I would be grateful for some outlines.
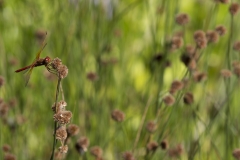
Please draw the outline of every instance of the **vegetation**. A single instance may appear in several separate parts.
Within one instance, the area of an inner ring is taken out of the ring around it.
[[[26,0],[19,1],[9,0],[0,0],[0,131],[0,159],[16,159],[20,160],[41,159],[55,159],[114,160],[122,159],[126,160],[193,159],[240,159],[239,92],[240,62],[239,13],[239,4],[234,0],[131,0],[127,1],[95,0],[36,1]],[[13,72],[32,63],[42,45],[44,38],[47,44],[41,54],[41,58],[48,56],[53,60],[59,58],[68,69],[67,77],[63,78],[58,74],[60,70],[54,70],[55,75],[48,66],[35,67],[27,86],[25,88],[24,74]],[[56,109],[57,105],[66,107],[68,116],[63,126],[61,116]],[[55,148],[54,157],[50,155]],[[61,125],[63,130],[56,130]]]

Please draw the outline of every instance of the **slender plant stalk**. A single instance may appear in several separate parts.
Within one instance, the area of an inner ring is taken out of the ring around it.
[[[230,64],[231,60],[231,56],[230,52],[231,48],[231,42],[233,35],[233,16],[231,16],[230,32],[230,33],[228,41],[228,43],[227,54],[226,52],[227,56],[226,54],[227,58],[227,65],[230,70],[231,67],[231,62]]]
[[[125,8],[117,15],[116,16],[115,18],[114,16],[113,24],[117,24],[115,22],[120,20],[122,18],[128,13],[131,11],[140,4],[141,4],[141,2],[145,1],[143,0],[137,0],[135,1],[130,4]]]
[[[135,148],[136,148],[140,137],[144,122],[145,122],[146,115],[150,105],[150,103],[152,99],[152,97],[150,97],[145,107],[145,108],[141,121],[138,131],[136,137],[133,147],[132,152],[134,153]]]
[[[229,151],[230,146],[229,141],[230,136],[229,133],[229,129],[228,124],[229,126],[230,109],[230,95],[229,97],[230,92],[230,88],[231,84],[230,80],[227,80],[225,84],[226,86],[226,90],[227,96],[226,94],[227,104],[225,112],[226,117],[225,120],[225,127],[226,135],[225,144],[226,142],[225,147],[226,145],[225,150],[225,159],[228,159]],[[231,47],[231,43],[233,35],[233,15],[231,15],[231,16],[230,33],[228,41],[228,46],[226,55],[227,57],[227,65],[228,69],[231,69],[231,53],[230,55]]]
[[[2,134],[0,134],[0,144],[3,144],[2,139]],[[3,152],[1,150],[0,154],[0,158],[3,158]],[[0,128],[2,128],[3,127],[1,122],[0,124]]]
[[[62,87],[62,83],[60,83],[60,89],[62,96],[62,100],[65,101],[64,94]]]
[[[56,143],[56,134],[57,126],[57,122],[54,122],[54,130],[53,141],[52,154],[50,160],[54,160],[54,155]],[[56,93],[55,106],[54,108],[56,108],[57,102],[58,101],[59,89],[61,88],[62,91],[61,84],[61,79],[62,78],[58,77],[58,81]]]
[[[175,104],[172,106],[170,113],[167,119],[162,128],[162,132],[158,135],[157,141],[161,141],[160,140],[162,137],[164,133],[165,129],[167,126],[169,122],[172,117],[175,110],[174,109],[179,103],[182,98],[183,94],[180,94],[180,92],[177,96]]]

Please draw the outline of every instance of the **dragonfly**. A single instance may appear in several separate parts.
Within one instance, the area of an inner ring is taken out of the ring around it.
[[[42,66],[43,64],[46,68],[51,61],[51,58],[47,56],[44,58],[40,58],[41,53],[47,44],[46,42],[45,44],[43,44],[41,49],[37,52],[36,57],[32,64],[28,65],[28,66],[21,68],[15,71],[15,72],[19,73],[18,72],[26,71],[26,75],[25,77],[26,83],[25,81],[25,85],[26,87],[28,83],[31,75],[34,68],[35,67]]]

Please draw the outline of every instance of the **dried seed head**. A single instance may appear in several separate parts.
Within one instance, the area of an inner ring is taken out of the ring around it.
[[[166,59],[164,62],[164,67],[171,67],[172,64],[171,61]]]
[[[5,143],[2,147],[3,152],[10,152],[11,150],[11,149],[10,145],[6,144]]]
[[[4,101],[1,97],[0,100],[0,106]]]
[[[98,75],[97,74],[93,72],[89,72],[88,74],[87,72],[87,79],[91,81],[96,81],[98,79]]]
[[[57,105],[59,110],[63,110],[62,111],[66,109],[64,108],[68,105],[67,104],[64,100],[60,100],[62,101],[59,101]]]
[[[205,38],[203,39],[198,39],[196,42],[196,43],[199,49],[200,48],[201,49],[206,48],[207,44],[207,39]]]
[[[16,117],[16,121],[18,125],[21,125],[27,121],[27,117],[26,119],[23,115],[17,115]]]
[[[13,154],[7,153],[6,153],[4,157],[4,160],[16,160],[16,158]]]
[[[46,67],[48,70],[50,72],[57,75],[58,77],[62,79],[66,77],[68,73],[68,68],[64,65],[62,63],[61,59],[57,58],[54,59],[49,63],[46,65]]]
[[[185,54],[189,56],[191,59],[198,60],[199,58],[199,54],[197,48],[197,46],[193,47],[194,46],[189,46],[189,48],[187,48],[188,46],[186,48]]]
[[[183,152],[183,146],[181,145],[177,145],[176,147],[168,150],[168,155],[171,157],[179,157]]]
[[[207,39],[209,43],[217,43],[219,39],[219,34],[215,31],[207,31],[206,34]]]
[[[146,147],[148,151],[156,151],[156,150],[158,147],[158,143],[154,141],[153,142],[149,142],[147,145],[147,147]]]
[[[5,81],[3,76],[0,76],[0,88],[4,85]]]
[[[227,31],[226,29],[227,28],[222,25],[220,25],[216,27],[215,30],[220,36],[221,36],[225,35]]]
[[[232,63],[232,66],[235,67],[240,66],[240,62],[236,60],[235,59]]]
[[[235,75],[239,78],[240,76],[240,65],[236,65],[235,67],[234,65],[234,70],[233,71]]]
[[[9,106],[5,103],[3,101],[0,105],[0,117],[2,117],[6,116],[9,110]]]
[[[128,151],[124,153],[123,154],[123,159],[126,160],[135,160],[135,159],[132,153]]]
[[[233,15],[237,14],[238,10],[239,12],[239,7],[240,7],[238,3],[232,3],[229,8],[229,12]]]
[[[236,41],[233,46],[233,49],[236,51],[240,51],[240,41]]]
[[[111,113],[111,115],[112,119],[118,122],[122,122],[124,120],[125,116],[125,115],[122,111],[115,109],[117,110],[113,110]]]
[[[233,157],[237,160],[239,160],[240,158],[240,149],[238,148],[236,149],[232,152]]]
[[[146,126],[147,131],[151,133],[155,132],[157,128],[157,126],[155,122],[153,121],[149,121]]]
[[[67,66],[64,65],[60,65],[58,69],[59,76],[61,79],[65,78],[68,74],[68,70]]]
[[[62,63],[61,58],[60,60],[57,56],[57,58],[54,58],[51,62],[52,67],[55,69],[57,69],[61,64],[62,66]]]
[[[170,93],[173,94],[178,91],[182,89],[184,86],[183,82],[179,81],[180,80],[176,80],[172,82],[170,89]]]
[[[57,106],[57,112],[61,111],[65,111],[65,106],[66,108],[67,104],[64,100],[62,100],[58,102],[56,108]]]
[[[58,69],[61,64],[62,66],[62,62],[61,59],[57,58],[53,58],[55,59],[51,60],[51,62],[46,65],[47,70],[52,73],[58,76],[59,74],[58,73]]]
[[[15,98],[11,98],[13,99],[10,99],[9,103],[8,103],[10,108],[12,108],[16,106],[17,104],[17,99]]]
[[[10,57],[9,61],[8,62],[12,65],[10,66],[14,66],[18,64],[18,60],[14,57]]]
[[[190,57],[194,57],[195,51],[195,47],[191,45],[187,44],[189,45],[186,45],[185,50],[186,54],[190,56]]]
[[[193,78],[196,82],[200,82],[206,79],[207,78],[206,74],[202,72],[197,71],[193,73]]]
[[[225,4],[229,3],[229,0],[215,0],[218,2],[224,3]]]
[[[181,13],[177,15],[175,19],[176,23],[180,25],[186,25],[189,21],[189,16],[188,15],[184,13]]]
[[[71,111],[61,111],[57,113],[55,113],[53,119],[54,117],[54,121],[56,121],[60,124],[66,124],[70,123],[70,122],[72,115]]]
[[[75,145],[76,150],[81,154],[82,154],[87,151],[87,149],[89,145],[89,141],[87,137],[80,137],[82,138],[78,139],[77,143]]]
[[[90,151],[90,152],[93,156],[97,158],[101,158],[103,153],[102,149],[98,146],[95,146],[91,148]]]
[[[152,61],[161,62],[163,59],[163,54],[161,53],[157,53],[157,54],[153,56]]]
[[[236,76],[240,77],[240,62],[238,61],[234,61],[232,62],[233,70],[233,71]]]
[[[62,153],[66,154],[68,151],[68,146],[66,145],[59,147],[59,152]]]
[[[78,134],[79,132],[79,127],[78,126],[74,124],[70,124],[67,128],[68,137],[69,136],[73,136]]]
[[[233,67],[240,66],[240,62],[236,60],[235,59],[232,63],[232,65]]]
[[[226,69],[222,69],[221,72],[222,77],[227,78],[231,77],[232,76],[232,72],[230,70]]]
[[[43,44],[42,43],[44,40],[46,36],[46,31],[41,29],[40,29],[35,32],[35,36],[37,40],[39,43],[39,44]]]
[[[201,49],[206,47],[207,45],[207,40],[205,34],[202,30],[199,30],[195,32],[194,35],[194,39],[197,46],[197,47]]]
[[[184,103],[188,105],[190,105],[194,102],[194,98],[192,93],[188,92],[186,93],[185,94],[183,98]]]
[[[170,94],[167,95],[163,98],[163,102],[168,106],[172,106],[175,102],[175,98]]]
[[[161,148],[164,150],[168,149],[168,142],[165,140],[163,140],[160,144]]]
[[[197,67],[197,63],[195,59],[191,59],[191,60],[188,65],[188,69],[191,70],[195,70]]]
[[[205,32],[201,30],[197,30],[196,32],[195,30],[194,37],[195,40],[207,38],[205,36]]]
[[[178,49],[183,46],[183,39],[180,37],[176,36],[172,38],[171,43],[171,49],[176,50],[174,49]]]
[[[67,138],[67,134],[66,127],[64,126],[59,127],[56,131],[56,139],[60,140],[63,145],[66,138]]]
[[[65,159],[66,155],[66,154],[60,152],[60,150],[56,151],[58,152],[55,152],[54,156],[56,160],[61,160]]]
[[[56,106],[55,107],[55,102],[52,106],[52,110],[57,113],[61,111],[65,111],[65,109],[67,105],[67,103],[63,100],[62,100],[58,102]]]

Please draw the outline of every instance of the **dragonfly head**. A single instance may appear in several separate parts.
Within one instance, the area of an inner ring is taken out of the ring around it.
[[[47,57],[44,58],[44,64],[47,65],[51,60],[51,58],[47,56]]]

